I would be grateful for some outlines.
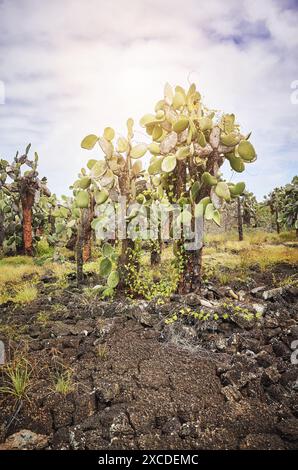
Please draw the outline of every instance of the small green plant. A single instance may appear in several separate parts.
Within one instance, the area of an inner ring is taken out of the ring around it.
[[[87,287],[83,289],[83,293],[81,295],[81,299],[84,301],[90,301],[94,300],[95,297],[98,297],[98,293],[96,288],[88,287]]]
[[[13,323],[8,324],[4,324],[0,323],[0,333],[10,340],[18,340],[22,334],[25,334],[28,330],[28,325],[21,325]]]
[[[36,323],[40,325],[46,327],[48,323],[50,318],[50,316],[47,312],[43,311],[42,311],[38,313],[36,317]]]
[[[53,284],[49,284],[49,286],[51,286],[56,285],[54,286],[58,289],[64,289],[68,287],[69,283],[66,274],[62,274],[57,281],[56,280]]]
[[[165,320],[165,324],[169,325],[184,317],[191,317],[197,320],[204,321],[210,320],[215,319],[213,320],[218,320],[219,317],[217,313],[211,313],[207,312],[202,309],[201,308],[198,312],[194,310],[189,307],[182,307],[182,308]]]
[[[53,255],[53,251],[54,251],[52,247],[50,247],[48,241],[44,239],[42,239],[38,241],[36,245],[36,254],[40,257],[45,257],[45,256],[49,257]]]
[[[55,303],[51,308],[52,312],[55,313],[66,313],[68,309],[67,308],[65,305],[59,303]]]
[[[34,301],[37,297],[38,292],[36,287],[33,284],[37,278],[33,277],[30,284],[19,281],[16,288],[12,281],[7,284],[2,285],[0,280],[0,304],[4,303],[9,301],[18,304],[25,304]]]
[[[219,272],[216,277],[221,285],[226,285],[230,284],[234,276],[233,277],[233,273],[223,272]]]
[[[282,287],[289,286],[298,287],[298,275],[296,274],[290,275],[285,277],[284,279],[280,280],[277,279],[274,273],[272,273],[273,284],[278,287]]]
[[[54,387],[54,391],[63,395],[67,395],[68,394],[74,390],[73,376],[73,372],[72,370],[68,368],[63,368],[65,369],[57,373],[55,379]]]
[[[18,358],[3,367],[4,377],[4,386],[0,387],[0,393],[12,395],[19,400],[26,398],[30,384],[30,380],[32,372],[32,367],[26,358]]]
[[[142,297],[149,301],[153,299],[158,299],[158,303],[161,305],[167,297],[168,298],[176,289],[179,277],[179,273],[175,261],[170,261],[166,260],[160,270],[145,264],[146,258],[143,251],[142,253],[137,246],[133,252],[132,256],[134,261],[126,265],[127,284],[129,287],[126,291],[126,296],[130,298]]]
[[[251,320],[260,318],[262,315],[259,313],[252,312],[248,309],[239,305],[235,305],[231,302],[225,302],[220,306],[220,310],[212,312],[208,312],[203,309],[196,311],[188,307],[183,307],[173,314],[165,319],[165,324],[169,325],[183,318],[188,316],[200,321],[204,321],[211,320],[215,321],[222,320],[227,320],[233,316],[240,316],[246,320]]]
[[[12,300],[16,303],[23,304],[30,303],[36,299],[38,294],[37,288],[35,286],[31,285],[26,285],[24,286],[18,290],[16,294]]]
[[[101,344],[96,347],[96,354],[98,358],[102,361],[105,361],[107,359],[108,353],[108,349],[106,343],[102,344]]]

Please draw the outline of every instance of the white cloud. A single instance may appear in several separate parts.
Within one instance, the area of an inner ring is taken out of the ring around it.
[[[43,2],[36,0],[4,0],[0,5],[0,79],[6,84],[6,104],[0,106],[0,154],[8,158],[29,141],[40,152],[40,173],[49,175],[49,186],[59,194],[65,192],[91,154],[79,148],[81,139],[88,132],[101,133],[105,126],[111,125],[119,132],[125,132],[125,120],[131,116],[137,122],[144,113],[151,111],[156,101],[161,98],[164,81],[187,86],[187,80],[196,81],[208,107],[235,112],[245,131],[253,130],[252,139],[259,156],[257,163],[247,167],[247,173],[235,177],[246,179],[249,188],[260,197],[274,186],[286,183],[297,171],[297,158],[293,149],[297,148],[297,121],[298,107],[290,103],[290,83],[298,77],[296,54],[298,37],[296,30],[298,15],[297,10],[286,10],[284,1],[230,0],[226,3],[219,0],[187,0],[183,2],[172,0],[131,0],[127,2],[120,0],[74,0]],[[143,140],[142,129],[137,129],[136,140]]]

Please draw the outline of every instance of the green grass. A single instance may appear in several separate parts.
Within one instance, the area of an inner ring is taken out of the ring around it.
[[[33,285],[24,283],[16,289],[12,288],[8,289],[4,289],[0,295],[0,304],[10,301],[15,302],[13,303],[24,305],[33,302],[37,298],[38,292],[37,288]]]
[[[236,279],[246,282],[250,278],[255,267],[257,266],[261,272],[271,270],[280,263],[286,263],[290,266],[295,266],[298,262],[298,247],[290,247],[286,244],[282,243],[250,243],[248,239],[241,242],[237,241],[225,240],[216,236],[216,246],[214,240],[210,245],[205,247],[203,253],[203,268],[206,279],[216,278],[221,285],[228,285]]]
[[[96,350],[96,355],[101,361],[105,361],[107,359],[108,353],[108,349],[106,344],[105,343],[97,346],[95,352]]]
[[[53,256],[54,250],[54,248],[49,246],[47,240],[42,239],[38,241],[36,245],[36,250],[37,256],[43,257],[48,256],[48,257]]]
[[[26,256],[20,256],[19,255],[15,256],[7,257],[0,259],[0,265],[1,267],[6,266],[15,266],[34,265],[34,260],[32,257]]]
[[[140,261],[140,267],[137,271],[134,266],[131,266],[129,272],[129,297],[137,297],[139,296],[149,300],[159,297],[167,298],[176,290],[178,279],[178,274],[177,269],[173,266],[172,261],[174,258],[172,251],[172,247],[167,247],[162,254],[162,261],[160,265],[154,266],[150,266],[150,253],[143,251],[141,252]]]
[[[48,323],[50,319],[50,314],[44,311],[42,311],[37,314],[35,322],[40,325],[43,326],[47,326]]]
[[[0,323],[0,333],[10,340],[19,340],[21,336],[27,332],[28,330],[28,325],[21,325],[10,322],[11,323],[7,324]]]
[[[37,297],[38,293],[38,292],[37,288],[32,285],[26,285],[24,286],[18,290],[16,294],[13,298],[12,300],[16,303],[21,304],[25,304],[33,302]]]
[[[279,233],[256,230],[245,230],[243,242],[238,242],[238,232],[234,231],[218,234],[206,234],[203,255],[203,262],[205,278],[216,278],[220,284],[228,285],[236,278],[244,281],[250,278],[252,269],[257,265],[261,271],[270,269],[279,263],[287,263],[293,265],[298,263],[298,244],[294,231]],[[56,282],[46,285],[51,288],[63,289],[68,287],[67,273],[75,269],[75,264],[68,261],[62,264],[49,262],[45,265],[37,265],[36,260],[41,259],[24,256],[16,256],[0,259],[0,304],[10,300],[20,305],[29,303],[35,300],[38,294],[36,286],[41,276],[50,271],[57,278]],[[150,249],[142,249],[139,257],[140,269],[131,273],[130,291],[127,296],[134,297],[142,297],[148,300],[158,297],[165,298],[175,291],[178,278],[177,269],[173,265],[173,245],[164,245],[161,256],[162,262],[156,266],[150,266]],[[99,263],[96,257],[100,255],[100,248],[95,247],[93,251],[93,260],[84,265],[84,272],[89,273],[99,274]],[[39,253],[43,255],[47,253],[48,247],[46,243],[40,243]],[[86,289],[86,299],[88,293]]]
[[[204,239],[207,245],[208,246],[212,246],[225,245],[226,243],[237,242],[244,245],[258,245],[266,243],[275,244],[293,241],[297,241],[296,235],[295,231],[281,232],[279,235],[275,232],[266,232],[262,230],[256,229],[251,229],[249,230],[244,230],[244,238],[243,242],[239,242],[238,236],[238,232],[234,230],[228,232],[220,233],[213,233],[205,234]]]
[[[13,256],[0,259],[0,304],[8,301],[12,301],[16,303],[23,304],[29,303],[36,299],[37,295],[36,283],[39,281],[40,277],[50,271],[58,278],[57,286],[62,288],[67,286],[66,280],[66,274],[70,271],[71,267],[69,263],[62,264],[54,263],[49,263],[45,266],[35,264],[35,258],[24,256]]]
[[[4,379],[4,386],[0,387],[0,393],[14,396],[17,399],[23,399],[27,397],[27,395],[30,383],[32,368],[28,361],[24,358],[17,358],[16,360],[4,366],[3,365]]]
[[[63,395],[67,395],[68,394],[74,390],[74,384],[72,378],[73,373],[71,369],[66,369],[56,374],[56,376],[54,386],[54,390],[55,392]]]

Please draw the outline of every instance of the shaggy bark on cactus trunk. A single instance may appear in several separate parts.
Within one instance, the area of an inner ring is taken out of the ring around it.
[[[83,253],[83,257],[84,263],[88,261],[91,257],[91,238],[88,234],[87,239],[84,240]]]
[[[120,266],[121,268],[125,268],[125,267],[130,261],[129,257],[131,256],[134,250],[135,246],[133,239],[127,238],[123,240],[122,239],[121,249],[120,262]]]
[[[130,194],[130,161],[128,157],[127,158],[123,170],[118,180],[119,182],[120,195],[126,198],[126,205],[125,210],[128,206],[128,201]],[[120,268],[128,263],[128,249],[131,244],[127,238],[127,224],[124,220],[125,226],[125,238],[121,242]]]
[[[239,196],[237,198],[237,215],[238,227],[238,231],[239,241],[243,241],[243,224],[242,215],[241,204],[241,200]]]
[[[121,252],[119,260],[119,264],[120,278],[119,288],[129,287],[126,282],[127,276],[127,268],[131,262],[137,271],[139,268],[137,260],[132,259],[134,258],[135,242],[130,238],[128,238],[127,227],[128,229],[128,223],[124,219],[125,229],[125,238],[121,240]],[[127,210],[130,201],[131,195],[131,183],[130,179],[131,165],[131,159],[128,152],[126,160],[125,165],[118,180],[119,182],[120,195],[126,198],[125,204],[125,210]]]
[[[180,275],[178,283],[177,290],[179,294],[184,294],[189,292],[189,288],[188,269],[187,264],[185,259],[184,244],[184,239],[182,231],[180,239],[181,240],[177,240],[175,249],[177,258],[179,263]],[[175,186],[175,195],[177,200],[182,196],[185,191],[186,171],[186,166],[184,161],[177,161],[177,165],[175,171],[175,179],[176,177]]]
[[[243,223],[248,227],[250,227],[251,223],[251,217],[248,210],[243,209]]]
[[[71,238],[67,241],[66,246],[67,249],[73,251],[76,249],[77,238],[77,234],[75,231],[71,236]]]
[[[78,287],[83,281],[83,233],[83,229],[81,225],[78,228],[77,238],[76,249],[76,257],[77,281]]]
[[[50,231],[51,234],[54,234],[55,232],[55,218],[52,214],[52,210],[50,209],[48,217],[48,224]]]
[[[34,202],[34,193],[30,191],[26,191],[21,194],[21,199],[23,219],[23,235],[24,253],[29,256],[33,256],[33,247],[32,224],[32,209]]]
[[[156,266],[157,265],[161,262],[162,242],[161,235],[161,227],[159,222],[158,227],[158,239],[153,242],[153,246],[151,250],[150,260],[151,264],[152,265]]]
[[[88,209],[81,209],[81,216],[80,221],[78,225],[77,235],[76,250],[76,257],[77,279],[77,283],[78,285],[82,284],[84,276],[83,272],[84,258],[83,251],[85,235],[85,229],[87,221],[88,221],[89,213]]]
[[[202,263],[203,247],[199,248],[190,252],[189,256],[187,256],[187,265],[188,273],[187,285],[188,287],[187,292],[197,292],[201,289],[202,267]]]
[[[186,294],[192,292],[199,292],[201,288],[202,278],[202,264],[203,246],[202,242],[203,236],[203,225],[201,226],[202,234],[195,233],[199,228],[195,226],[194,213],[195,204],[193,200],[191,209],[192,215],[192,229],[196,238],[195,243],[198,247],[185,252],[184,248],[184,242],[183,235],[177,245],[178,258],[180,258],[181,266],[180,276],[177,290],[179,294]],[[189,174],[193,181],[200,181],[202,173],[202,169],[199,169],[192,159],[189,159],[188,169],[183,161],[178,161],[176,169],[177,180],[176,185],[176,194],[177,200],[185,192],[186,170],[188,170]],[[222,158],[215,149],[210,158],[206,169],[210,174],[215,175],[222,163]],[[198,201],[209,195],[210,188],[203,183],[197,196]]]
[[[83,259],[84,263],[88,261],[91,257],[92,247],[91,249],[92,243],[92,230],[91,225],[94,215],[94,208],[95,202],[93,197],[91,195],[90,200],[90,206],[87,210],[86,222],[86,226],[84,227],[84,231],[83,252]]]
[[[155,266],[159,264],[161,260],[161,250],[153,248],[151,251],[150,258],[150,262],[152,266]]]

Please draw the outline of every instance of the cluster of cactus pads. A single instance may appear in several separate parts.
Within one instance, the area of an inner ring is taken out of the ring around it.
[[[242,195],[245,189],[245,182],[229,183],[223,179],[220,169],[226,159],[234,171],[242,173],[246,165],[256,160],[255,149],[249,141],[250,135],[242,134],[233,114],[223,114],[209,110],[202,104],[201,96],[193,83],[186,91],[180,86],[172,87],[166,83],[163,98],[157,102],[153,112],[143,116],[140,121],[148,136],[147,142],[134,142],[134,120],[128,118],[126,136],[117,135],[112,127],[106,127],[100,136],[92,134],[86,136],[81,143],[82,148],[90,150],[97,146],[102,150],[102,159],[89,159],[86,168],[82,168],[72,187],[73,198],[63,197],[60,201],[48,191],[45,179],[39,179],[37,168],[38,157],[35,152],[34,161],[28,158],[30,144],[22,157],[17,154],[11,166],[6,160],[0,160],[0,243],[3,238],[4,214],[9,243],[23,244],[25,253],[32,254],[33,250],[32,231],[35,220],[43,226],[46,219],[48,240],[56,246],[76,247],[78,281],[83,280],[83,263],[90,258],[92,234],[102,226],[105,216],[102,209],[110,203],[119,204],[119,196],[124,196],[129,215],[124,219],[127,227],[131,219],[154,203],[181,206],[181,212],[177,220],[185,226],[194,227],[194,220],[198,218],[211,220],[220,225],[220,212],[224,205]],[[111,295],[123,279],[123,268],[128,264],[134,249],[134,240],[120,236],[121,240],[121,251],[115,250],[115,243],[110,241],[103,243],[99,270],[107,282],[102,288],[103,295]],[[183,231],[181,239],[176,243],[174,252],[179,260],[181,279],[179,290],[183,292],[195,291],[200,288],[202,247],[185,252]],[[138,211],[129,213],[130,203],[138,202]],[[156,216],[160,230],[161,223],[157,209]],[[142,157],[149,164],[143,168]],[[22,172],[22,166],[27,166],[28,170]]]
[[[245,182],[227,183],[220,172],[220,168],[226,159],[235,172],[243,172],[246,165],[256,160],[256,153],[249,139],[250,135],[242,134],[233,114],[220,114],[209,110],[203,106],[200,94],[193,83],[186,92],[180,85],[174,89],[166,83],[163,99],[157,102],[153,113],[145,114],[139,122],[151,139],[150,143],[133,143],[133,119],[127,119],[127,136],[115,137],[115,131],[110,127],[105,128],[102,137],[92,134],[85,137],[81,144],[82,148],[90,150],[99,144],[104,156],[101,160],[88,160],[87,170],[82,169],[78,179],[74,184],[75,206],[83,210],[89,210],[91,205],[100,205],[109,200],[116,201],[119,195],[126,196],[128,202],[136,200],[146,205],[149,199],[178,204],[182,206],[183,221],[191,224],[194,217],[203,217],[220,225],[220,209],[228,202],[244,193]],[[189,263],[185,263],[185,273],[191,281],[183,283],[183,290],[189,291],[197,289],[200,275],[196,276],[195,284],[189,272]],[[151,156],[147,171],[142,170],[141,159],[148,152]],[[145,181],[144,190],[140,195],[137,189],[139,181]],[[122,260],[128,245],[123,242],[124,248]]]

